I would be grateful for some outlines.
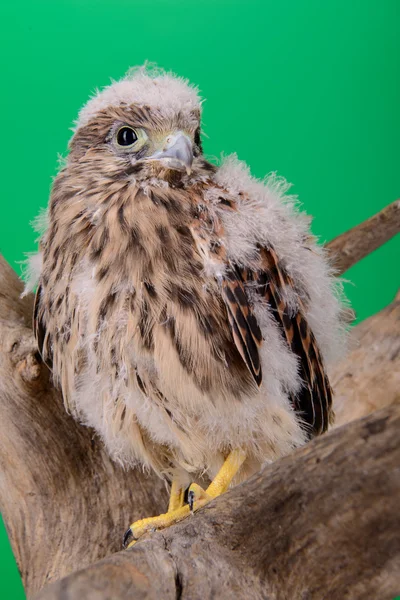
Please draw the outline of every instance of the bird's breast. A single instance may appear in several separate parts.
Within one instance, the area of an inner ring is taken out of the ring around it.
[[[97,317],[93,317],[93,324],[107,320],[108,328],[114,328],[118,343],[106,343],[112,348],[119,347],[121,351],[120,359],[124,360],[125,348],[132,347],[140,365],[150,360],[161,380],[175,382],[186,378],[203,391],[208,392],[218,387],[225,393],[239,395],[252,384],[249,374],[233,341],[218,282],[206,267],[206,252],[201,252],[198,241],[202,236],[204,243],[217,245],[202,232],[203,223],[205,233],[210,226],[205,209],[198,196],[176,191],[156,188],[137,195],[134,202],[124,202],[108,212],[97,235],[98,239],[107,240],[109,247],[102,250],[95,266],[98,290],[103,299],[97,306]],[[199,204],[203,215],[199,220]],[[121,323],[127,324],[121,329],[117,329]],[[100,243],[94,239],[93,244]]]

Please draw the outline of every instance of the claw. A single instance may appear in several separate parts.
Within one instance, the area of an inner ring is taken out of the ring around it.
[[[126,549],[131,543],[135,541],[133,534],[132,529],[129,527],[126,531],[123,537],[123,548]]]
[[[194,512],[194,508],[195,494],[193,490],[189,490],[188,495],[188,503],[191,514],[192,513]]]

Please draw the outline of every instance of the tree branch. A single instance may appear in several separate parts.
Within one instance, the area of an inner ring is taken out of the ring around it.
[[[359,225],[340,235],[328,243],[326,247],[333,258],[338,274],[342,274],[355,264],[374,251],[400,232],[400,199],[386,206],[383,210]]]
[[[382,407],[400,403],[400,292],[392,303],[377,314],[364,321],[352,329],[350,343],[351,350],[335,367],[330,375],[331,382],[335,395],[334,399],[336,416],[335,421],[335,426],[339,426],[353,420],[361,418]]]
[[[400,547],[398,502],[400,491],[400,446],[398,442],[400,423],[400,406],[384,409],[365,419],[352,423],[314,441],[292,454],[266,467],[255,476],[216,500],[191,518],[167,530],[153,534],[128,551],[117,554],[50,586],[37,596],[35,600],[62,600],[108,598],[119,600],[130,598],[200,600],[207,598],[267,599],[292,598],[393,598],[399,589]]]
[[[137,545],[133,551],[112,556],[100,567],[97,561],[120,549],[121,534],[132,520],[161,512],[165,509],[167,498],[163,483],[152,475],[145,476],[138,470],[128,472],[111,462],[101,443],[90,429],[82,427],[65,413],[60,394],[52,387],[47,369],[40,361],[31,331],[32,297],[20,298],[22,285],[11,268],[0,258],[0,421],[2,425],[0,440],[0,506],[28,597],[46,585],[84,567],[86,571],[72,580],[75,592],[80,576],[85,581],[93,573],[90,595],[84,596],[77,592],[75,598],[107,598],[99,591],[114,572],[118,573],[111,597],[116,598],[125,584],[136,590],[156,589],[162,597],[177,596],[181,585],[187,597],[196,598],[196,586],[200,580],[190,570],[190,560],[183,562],[184,542],[196,558],[198,573],[203,574],[209,569],[211,557],[204,535],[218,533],[216,541],[210,540],[210,548],[221,550],[220,558],[225,560],[220,576],[229,588],[247,576],[242,568],[250,555],[242,554],[246,548],[251,549],[252,560],[248,567],[249,583],[254,581],[251,573],[258,568],[262,581],[271,586],[270,598],[275,598],[279,577],[292,581],[290,561],[299,568],[293,548],[304,558],[304,574],[308,569],[307,544],[321,555],[323,550],[306,539],[305,546],[291,538],[289,523],[295,527],[298,509],[305,519],[307,502],[313,509],[311,522],[318,523],[317,498],[304,500],[307,488],[303,489],[299,506],[286,494],[297,471],[289,468],[293,460],[301,469],[306,456],[312,463],[312,444],[300,452],[295,459],[289,457],[269,468],[268,482],[272,477],[277,487],[273,494],[263,479],[256,479],[219,500],[219,507],[230,506],[231,514],[223,523],[218,519],[214,504],[182,525],[155,535]],[[364,356],[354,350],[347,361],[336,370],[333,376],[339,391],[337,412],[341,423],[389,400],[392,404],[396,399],[396,380],[388,375],[398,359],[399,309],[397,304],[355,328],[352,333],[366,347]],[[356,257],[350,264],[388,239],[398,227],[398,209],[394,210],[394,204],[386,209],[392,221],[376,216],[328,245],[329,250],[337,252],[339,264],[352,248]],[[265,521],[263,492],[287,499],[275,504],[276,518],[266,508],[270,520]],[[379,237],[361,251],[360,237],[367,237],[375,218],[379,220]],[[340,476],[327,473],[325,495],[335,495]],[[348,399],[355,396],[364,379],[368,381],[357,397],[357,411],[350,411]],[[262,574],[259,556],[279,570]],[[327,527],[336,527],[337,505],[331,517],[325,514]],[[375,524],[383,527],[386,517],[382,507],[376,514]],[[384,373],[384,381],[370,367],[377,364],[378,356]],[[257,526],[266,526],[262,544],[253,531]],[[241,507],[242,525],[233,518],[237,501]],[[280,520],[288,525],[284,537],[277,529]],[[173,549],[181,544],[178,531],[186,531],[179,553]],[[322,487],[316,489],[321,501],[325,502]],[[318,442],[323,449],[328,436]],[[340,577],[336,572],[330,586]],[[362,442],[354,440],[357,450]],[[230,582],[225,579],[231,568]],[[250,508],[246,518],[244,505]],[[196,536],[189,542],[190,531]],[[246,497],[239,496],[244,488]],[[342,546],[336,553],[342,556]],[[289,590],[287,597],[295,597]]]

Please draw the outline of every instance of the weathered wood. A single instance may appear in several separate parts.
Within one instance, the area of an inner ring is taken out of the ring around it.
[[[40,361],[29,324],[33,298],[18,299],[23,287],[12,270],[1,258],[0,267],[0,338],[1,342],[0,357],[0,507],[28,597],[46,584],[121,549],[123,533],[132,520],[164,511],[167,501],[167,494],[163,483],[152,474],[146,478],[139,470],[125,471],[110,460],[101,443],[91,430],[78,424],[64,412],[61,396],[50,384],[48,370]]]
[[[324,598],[340,599],[393,598],[398,592],[400,584],[400,513],[398,506],[400,494],[400,446],[398,435],[400,424],[400,406],[393,406],[338,429],[312,442],[305,447],[265,468],[249,480],[214,501],[191,518],[167,530],[154,533],[131,549],[113,556],[50,586],[37,596],[36,600],[114,599],[119,600],[130,598],[207,600],[212,598],[246,600],[259,599],[278,600],[282,598],[317,600]]]
[[[368,569],[357,563],[360,572],[353,570],[352,595],[332,595],[344,579],[338,567],[349,568],[345,561],[356,555],[344,552],[347,543],[344,529],[335,529],[342,513],[337,511],[346,485],[341,486],[340,464],[326,474],[315,475],[310,465],[318,462],[312,452],[313,444],[271,467],[266,481],[263,473],[225,496],[182,524],[140,542],[132,551],[113,555],[120,547],[121,534],[129,523],[138,518],[159,513],[166,508],[167,496],[162,482],[137,470],[128,472],[111,462],[94,433],[78,424],[65,414],[60,395],[52,387],[47,370],[40,361],[31,332],[32,297],[20,298],[22,285],[12,270],[0,256],[0,505],[28,597],[46,584],[82,568],[87,567],[54,589],[64,588],[71,598],[113,598],[172,597],[198,598],[197,589],[204,591],[204,598],[214,597],[211,587],[197,587],[201,578],[226,585],[218,596],[223,598],[226,590],[243,593],[251,584],[255,586],[245,598],[296,598],[290,588],[295,572],[307,579],[314,552],[320,557],[338,556],[336,563],[325,561],[326,575],[316,570],[302,598],[322,597],[312,590],[323,584],[327,598],[357,598],[357,581],[362,591]],[[355,349],[346,362],[334,370],[333,379],[338,392],[337,410],[339,422],[349,420],[385,403],[398,401],[395,376],[391,370],[396,368],[400,324],[397,303],[355,328],[352,335],[363,344],[364,355]],[[373,235],[367,248],[360,240],[360,229],[356,228],[344,235],[345,243],[336,240],[327,247],[337,254],[341,273],[351,264],[346,257],[350,247],[358,259],[389,238],[380,226],[385,222],[390,232],[398,231],[398,209],[387,208],[396,225],[378,218],[379,236]],[[370,506],[363,490],[364,480],[359,478],[359,496],[354,496],[353,513],[365,514],[382,534],[382,543],[393,543],[386,531],[386,520],[393,527],[393,518],[378,510],[374,494]],[[297,540],[298,525],[303,526],[308,513],[310,523],[323,527],[322,518],[329,533],[326,552],[307,535]],[[315,477],[315,498],[307,496],[305,487],[298,497],[295,492],[296,476],[304,468],[311,468],[310,477]],[[329,466],[332,454],[342,456],[342,468],[347,470],[341,448],[333,449],[328,439],[341,440],[338,431],[317,442]],[[316,507],[326,505],[334,512],[320,517]],[[368,395],[356,392],[366,378]],[[264,505],[265,494],[275,499],[275,504]],[[362,445],[361,441],[352,438],[356,453]],[[364,563],[370,565],[373,558],[381,566],[381,559],[374,555]],[[50,586],[40,597],[52,598]],[[332,495],[338,500],[334,507],[326,497]],[[378,359],[385,374],[382,379],[377,368]],[[224,521],[216,506],[227,510]],[[237,501],[242,521],[235,519]],[[364,463],[358,462],[360,472],[364,474]],[[377,582],[371,574],[371,591]],[[319,476],[326,486],[316,486]],[[361,236],[369,235],[371,223]],[[375,445],[370,445],[371,452],[379,451]],[[287,530],[278,529],[284,521]],[[264,537],[257,536],[257,530],[262,530]],[[193,563],[199,576],[193,575]],[[376,465],[371,461],[372,474]],[[395,484],[390,476],[388,485]]]
[[[382,407],[400,403],[400,292],[394,302],[379,313],[366,320],[353,329],[350,341],[351,350],[343,360],[336,365],[330,376],[335,396],[335,426],[339,426],[345,423],[362,417]]]
[[[386,206],[383,210],[367,220],[332,240],[326,246],[333,259],[338,274],[342,274],[355,264],[374,251],[400,232],[400,199]]]

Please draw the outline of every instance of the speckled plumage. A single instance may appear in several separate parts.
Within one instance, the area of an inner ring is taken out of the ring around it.
[[[52,370],[55,383],[61,387],[66,407],[79,419],[97,430],[112,455],[126,465],[142,464],[169,478],[178,472],[189,480],[203,472],[212,477],[232,448],[243,448],[248,458],[240,476],[245,477],[264,463],[291,451],[313,435],[325,432],[332,417],[331,394],[325,366],[342,350],[343,338],[336,284],[323,253],[308,232],[308,220],[296,210],[290,197],[285,198],[285,183],[274,177],[263,183],[252,178],[244,164],[229,156],[218,169],[203,158],[199,134],[200,103],[195,104],[196,91],[183,81],[162,73],[150,74],[141,69],[126,79],[121,96],[116,83],[90,101],[80,114],[67,161],[54,182],[48,210],[48,225],[39,245],[42,257],[35,308],[35,329],[41,354]],[[145,159],[170,131],[182,131],[192,140],[194,159],[190,174]],[[146,130],[149,139],[137,154],[120,153],[111,142],[114,130],[122,124]],[[174,110],[173,93],[166,98],[159,88],[178,85],[179,97]]]

